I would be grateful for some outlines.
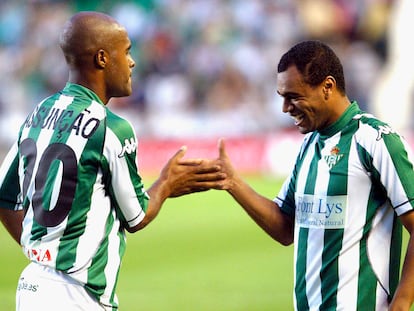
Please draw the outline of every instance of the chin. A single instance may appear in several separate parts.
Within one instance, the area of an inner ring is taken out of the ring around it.
[[[309,128],[298,127],[299,132],[302,134],[306,134],[310,132],[312,132],[312,130],[308,129]]]
[[[123,97],[130,96],[132,93],[132,88],[127,88],[125,89],[121,92],[119,93],[123,94],[118,97]]]

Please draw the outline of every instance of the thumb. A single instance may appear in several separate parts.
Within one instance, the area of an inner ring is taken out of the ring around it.
[[[225,149],[225,143],[223,138],[220,138],[218,142],[219,152],[219,158],[222,159],[226,158],[227,157],[227,153]]]
[[[187,146],[182,146],[174,155],[172,158],[172,159],[177,160],[179,160],[183,158],[187,150]]]

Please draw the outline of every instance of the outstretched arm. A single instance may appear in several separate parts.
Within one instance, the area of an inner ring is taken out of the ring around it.
[[[2,208],[0,208],[0,220],[3,224],[4,226],[13,238],[19,245],[22,231],[22,221],[24,216],[24,212],[22,210],[20,211],[16,211],[8,209]]]
[[[242,179],[237,173],[233,167],[225,149],[225,145],[224,140],[219,140],[219,162],[222,169],[226,176],[225,182],[223,185],[223,189],[227,190],[232,196],[255,222],[267,233],[274,239],[284,245],[288,245],[293,243],[293,221],[290,217],[283,213],[277,204],[273,201],[259,194],[246,183]]]

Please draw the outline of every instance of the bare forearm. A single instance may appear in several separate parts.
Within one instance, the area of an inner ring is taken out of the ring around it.
[[[390,311],[406,311],[410,310],[410,308],[414,301],[414,294],[413,290],[414,286],[414,239],[411,234],[409,241],[401,275],[401,279],[390,308]]]
[[[414,301],[414,294],[413,290],[414,286],[414,223],[414,211],[412,211],[407,213],[400,216],[400,220],[410,235],[406,251],[406,253],[402,270],[400,281],[393,299],[390,306],[389,310],[396,311],[406,311],[410,310],[410,308]]]
[[[271,200],[259,194],[240,178],[234,178],[232,186],[228,191],[233,197],[243,208],[254,221],[267,233],[274,239],[284,245],[290,245],[293,241],[293,225],[291,220],[286,215],[282,213],[278,205]]]
[[[145,217],[138,225],[128,230],[130,232],[134,232],[144,228],[156,217],[161,209],[162,205],[169,196],[165,183],[159,178],[147,191],[150,197]]]

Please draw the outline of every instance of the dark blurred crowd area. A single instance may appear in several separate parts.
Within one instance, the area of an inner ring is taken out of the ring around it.
[[[132,55],[136,63],[133,78],[133,93],[131,97],[112,99],[110,104],[112,108],[132,121],[139,137],[199,137],[231,135],[253,135],[281,130],[292,126],[292,121],[281,112],[281,100],[276,93],[276,69],[279,58],[292,44],[307,39],[318,39],[330,44],[338,54],[344,64],[348,97],[357,100],[362,108],[370,110],[370,94],[373,85],[388,57],[387,40],[387,28],[394,1],[372,0],[206,0],[64,1],[10,1],[0,0],[0,141],[9,143],[14,140],[19,125],[29,110],[42,99],[62,88],[67,80],[67,68],[58,45],[58,37],[64,23],[73,13],[85,10],[96,10],[110,14],[126,27],[133,44]]]

